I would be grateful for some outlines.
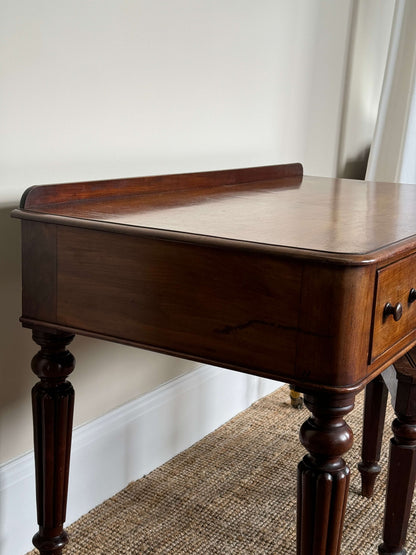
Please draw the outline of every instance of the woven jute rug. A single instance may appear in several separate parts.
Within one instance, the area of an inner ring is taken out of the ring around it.
[[[254,405],[187,450],[94,509],[69,527],[70,543],[65,550],[65,555],[160,554],[267,554],[290,555],[295,554],[296,468],[305,451],[298,441],[299,426],[308,416],[307,409],[297,410],[290,407],[288,387],[283,387]],[[393,416],[389,402],[381,463],[383,470],[377,483],[375,497],[369,500],[359,496],[360,482],[356,464],[359,460],[361,437],[363,398],[362,393],[357,397],[356,408],[346,418],[355,435],[355,445],[346,456],[352,472],[351,484],[341,554],[346,555],[376,555],[381,536],[390,426]],[[407,547],[409,555],[416,555],[416,509],[413,509],[409,525]]]

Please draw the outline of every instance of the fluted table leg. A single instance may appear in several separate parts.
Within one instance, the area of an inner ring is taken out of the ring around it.
[[[69,540],[63,528],[66,515],[66,509],[74,398],[74,390],[66,378],[73,370],[75,361],[73,355],[65,348],[75,336],[65,333],[55,333],[34,329],[33,340],[42,347],[32,360],[32,369],[40,379],[32,391],[36,477],[37,510],[39,529],[33,539],[34,546],[38,548],[41,555],[62,555],[62,549]]]
[[[363,429],[362,452],[361,450],[362,460],[357,466],[361,474],[362,490],[362,495],[370,499],[373,495],[374,487],[376,479],[381,470],[379,464],[384,426],[385,417],[388,394],[388,390],[381,375],[367,385],[365,392],[364,421]]]
[[[300,440],[309,452],[300,463],[298,469],[298,527],[297,550],[298,555],[339,555],[349,481],[349,469],[341,455],[349,450],[353,441],[352,433],[343,418],[354,407],[354,396],[320,394],[312,395],[306,394],[304,403],[313,414],[301,427]]]
[[[396,365],[396,372],[398,380],[398,386],[395,407],[395,411],[397,418],[393,421],[392,428],[394,435],[390,442],[390,455],[383,537],[383,542],[379,547],[379,553],[385,555],[405,555],[406,551],[404,547],[406,539],[408,524],[416,478],[416,369],[411,367],[398,369]]]

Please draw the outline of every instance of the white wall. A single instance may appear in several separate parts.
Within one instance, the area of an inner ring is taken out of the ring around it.
[[[334,175],[338,164],[339,134],[342,116],[353,0],[164,0],[0,0],[0,247],[1,279],[0,346],[1,360],[0,417],[0,462],[9,460],[31,448],[29,389],[35,381],[28,366],[35,350],[28,331],[20,328],[19,236],[18,223],[9,219],[8,212],[16,205],[25,188],[33,184],[238,167],[296,161],[303,162],[307,173]],[[75,424],[86,422],[172,378],[195,368],[193,363],[84,338],[76,338],[72,350],[79,362],[72,379],[76,392]]]

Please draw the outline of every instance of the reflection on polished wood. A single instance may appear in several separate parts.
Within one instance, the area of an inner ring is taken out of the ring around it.
[[[64,216],[179,232],[278,246],[354,255],[365,254],[412,236],[416,231],[413,209],[416,199],[414,186],[295,175],[297,164],[287,177],[273,176],[271,170],[268,178],[261,180],[242,176],[243,183],[228,183],[226,178],[197,179],[181,186],[181,175],[169,178],[134,178],[122,181],[126,189],[103,190],[100,197],[100,183],[107,183],[108,187],[114,182],[85,183],[77,189],[76,184],[59,186],[60,198],[55,198],[43,188],[34,188],[28,193],[25,206],[31,210]],[[92,186],[98,189],[94,198],[86,196]],[[87,201],[79,202],[83,190]]]
[[[304,395],[312,415],[302,428],[301,439],[309,453],[300,465],[298,528],[298,554],[339,553],[345,501],[348,488],[348,469],[342,457],[353,439],[343,417],[353,406],[354,395],[391,363],[416,344],[415,312],[412,294],[416,250],[415,187],[303,176],[300,163],[281,166],[34,187],[27,191],[14,215],[22,220],[23,325],[32,328],[36,337],[52,337],[61,346],[71,334],[80,334],[123,343],[288,382]],[[61,449],[68,453],[68,434],[41,441],[48,464],[57,465]],[[40,522],[42,541],[41,555],[59,552],[65,533],[47,528]],[[54,420],[65,421],[65,402],[53,401]],[[51,468],[39,459],[43,480],[49,481]],[[66,372],[62,368],[55,379],[61,380]],[[60,388],[49,387],[52,397]],[[64,492],[67,473],[60,488]]]

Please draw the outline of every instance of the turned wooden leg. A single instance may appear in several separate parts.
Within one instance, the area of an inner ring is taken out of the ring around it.
[[[46,332],[36,329],[33,332],[33,340],[42,347],[32,360],[32,370],[41,380],[33,387],[32,394],[34,433],[34,444],[36,476],[37,511],[39,531],[33,538],[34,546],[39,549],[41,555],[61,555],[63,546],[69,541],[63,526],[65,520],[73,414],[74,390],[66,378],[74,368],[74,356],[65,348],[75,336],[65,333]]]
[[[390,457],[383,534],[383,542],[378,549],[380,554],[403,555],[407,552],[404,548],[416,477],[416,368],[402,368],[398,369],[396,364],[396,372],[398,380],[398,386],[395,407],[396,418],[393,422],[392,427],[394,435],[390,443]]]
[[[300,463],[298,469],[298,527],[297,550],[298,555],[339,555],[342,532],[349,482],[349,469],[341,456],[350,449],[353,439],[352,431],[342,418],[354,407],[354,396],[348,395],[313,394],[305,394],[305,404],[313,415],[301,426],[300,440],[309,452]]]
[[[380,456],[386,409],[388,394],[388,390],[382,377],[378,376],[371,382],[367,386],[365,392],[364,419],[363,429],[362,452],[361,450],[362,460],[357,466],[361,474],[362,490],[362,495],[368,498],[373,496],[374,487],[376,479],[381,469],[379,465]]]

